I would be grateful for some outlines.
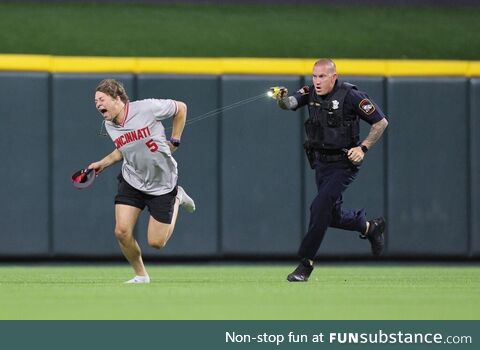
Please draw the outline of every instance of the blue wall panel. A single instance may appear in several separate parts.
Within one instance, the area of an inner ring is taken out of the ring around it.
[[[180,183],[197,202],[197,213],[191,214],[181,210],[174,235],[166,248],[159,252],[146,245],[146,212],[137,228],[136,234],[146,257],[177,256],[189,257],[256,256],[295,256],[308,222],[308,209],[315,192],[314,175],[307,163],[303,150],[305,110],[294,112],[280,110],[273,101],[265,96],[240,106],[234,103],[265,93],[271,85],[286,85],[292,93],[311,78],[284,76],[184,76],[162,75],[117,75],[113,77],[124,81],[131,100],[150,97],[178,99],[187,103],[189,120],[221,107],[233,106],[219,115],[186,126],[180,148],[174,155],[179,164]],[[480,79],[450,78],[419,78],[341,77],[367,92],[385,110],[390,123],[385,136],[368,154],[358,177],[344,195],[344,207],[366,207],[369,219],[384,214],[387,218],[387,257],[480,257]],[[0,257],[75,256],[109,257],[122,255],[114,236],[114,199],[120,166],[116,165],[99,176],[92,187],[81,191],[74,189],[70,182],[70,174],[109,153],[115,148],[109,138],[97,136],[102,121],[94,106],[94,90],[100,80],[109,76],[102,74],[61,74],[0,72],[0,117],[4,123],[0,137],[0,144],[7,153],[2,167],[0,196],[9,200],[2,203]],[[359,240],[356,233],[330,229],[318,254],[325,257],[370,257],[369,242]],[[362,138],[368,133],[369,126],[362,122]]]
[[[213,255],[217,254],[219,237],[218,228],[218,129],[219,119],[215,116],[199,120],[188,125],[195,118],[218,108],[219,78],[215,76],[199,76],[139,75],[138,80],[138,98],[169,98],[185,102],[188,108],[187,125],[183,133],[181,146],[174,154],[179,170],[179,183],[195,201],[197,209],[192,215],[183,209],[180,210],[174,234],[164,249],[159,252],[146,244],[147,221],[149,215],[144,212],[142,220],[138,226],[137,235],[145,255],[157,256],[180,255],[198,256]],[[167,129],[171,126],[171,119],[164,122]],[[167,137],[171,136],[171,131],[167,130]]]
[[[385,184],[384,171],[385,162],[384,147],[384,141],[387,131],[382,138],[366,156],[360,171],[352,185],[344,192],[343,199],[345,208],[365,208],[367,213],[367,219],[386,215],[385,208],[384,188]],[[358,232],[329,228],[317,256],[335,257],[342,256],[363,256],[367,257],[371,255],[369,241],[358,239]],[[385,95],[384,90],[385,79],[381,77],[341,77],[340,82],[344,81],[356,85],[359,90],[365,91],[374,102],[386,113],[385,106]],[[308,228],[309,218],[309,207],[317,192],[315,182],[315,171],[311,169],[307,160],[305,166],[305,181],[306,185],[305,206],[305,234]],[[361,140],[366,137],[370,129],[370,125],[361,120]],[[311,77],[305,77],[306,84],[311,85]],[[304,118],[308,117],[308,111],[304,107]]]
[[[116,177],[120,171],[119,164],[107,169],[98,178],[91,188],[76,190],[71,184],[70,178],[73,172],[87,166],[92,162],[99,160],[114,150],[114,146],[110,138],[98,135],[102,120],[94,105],[95,89],[100,80],[109,77],[116,78],[124,83],[130,98],[134,100],[133,75],[120,75],[110,76],[90,74],[54,74],[52,83],[53,99],[53,206],[54,250],[56,255],[81,255],[100,256],[121,255],[114,234],[114,198],[117,187]]]
[[[265,96],[254,102],[224,112],[221,121],[221,167],[222,173],[221,184],[222,252],[226,254],[245,254],[264,255],[295,254],[298,244],[301,230],[302,202],[301,183],[302,179],[301,142],[301,113],[280,110],[274,101]],[[223,76],[222,81],[222,106],[227,106],[250,97],[265,93],[271,85],[286,85],[291,91],[300,85],[300,79],[296,77],[238,76]]]
[[[49,205],[48,196],[49,148],[48,144],[49,130],[49,75],[45,73],[6,73],[0,73],[0,118],[2,125],[0,132],[0,146],[3,155],[0,176],[0,189],[1,207],[0,224],[1,229],[0,238],[0,256],[44,256],[49,254]]]
[[[470,137],[471,143],[470,162],[471,206],[470,210],[471,218],[471,254],[477,257],[480,256],[480,79],[472,79],[470,87]]]
[[[463,78],[391,78],[388,82],[388,104],[390,120],[388,146],[388,189],[390,229],[389,240],[389,252],[394,255],[411,256],[466,256],[468,249],[468,191],[467,182],[468,178],[467,123],[467,80]]]

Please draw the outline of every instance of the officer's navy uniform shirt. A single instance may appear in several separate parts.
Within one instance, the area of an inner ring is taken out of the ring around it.
[[[373,101],[371,101],[366,93],[362,91],[354,89],[350,89],[350,91],[345,97],[343,110],[345,116],[356,115],[371,125],[386,117],[385,115],[381,110]],[[303,93],[304,88],[291,95],[297,100],[298,105],[294,110],[309,104],[307,103],[309,98],[308,93]],[[338,79],[331,92],[323,96],[317,96],[322,100],[329,99],[339,87]],[[310,91],[314,91],[314,84],[309,86]]]

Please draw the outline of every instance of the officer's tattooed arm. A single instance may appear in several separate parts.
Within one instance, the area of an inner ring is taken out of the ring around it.
[[[371,149],[375,143],[379,140],[387,126],[388,126],[388,122],[386,118],[384,118],[379,121],[373,124],[372,125],[370,130],[369,133],[365,139],[361,144],[365,146],[369,149]]]
[[[379,121],[373,124],[372,125],[369,133],[365,139],[361,143],[361,145],[365,146],[369,149],[379,140],[384,131],[388,124],[388,121],[384,118]],[[360,146],[351,148],[347,152],[347,156],[350,161],[354,164],[359,164],[364,160],[365,153]]]
[[[280,108],[284,109],[289,110],[296,108],[298,106],[298,102],[295,97],[291,96],[289,96],[277,101]]]

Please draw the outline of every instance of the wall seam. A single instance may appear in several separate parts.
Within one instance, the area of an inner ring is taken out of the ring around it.
[[[385,242],[385,250],[388,256],[389,248],[389,219],[390,215],[389,210],[390,210],[389,203],[389,180],[388,176],[389,172],[389,159],[388,155],[389,145],[388,141],[389,127],[387,127],[386,131],[383,136],[383,178],[384,180],[383,189],[384,194],[383,198],[384,202],[383,205],[384,209],[384,213],[386,221],[387,230]],[[389,78],[384,77],[383,82],[383,94],[384,92],[383,102],[384,104],[383,109],[388,120],[390,121],[388,98],[389,94],[388,84]]]
[[[305,168],[307,166],[303,148],[300,144],[299,150],[300,156],[301,182],[301,203],[300,207],[301,229],[299,234],[300,242],[298,245],[299,246],[303,239],[306,228],[307,223],[306,216],[307,207],[306,203],[307,195],[306,191],[307,189],[306,181],[307,183],[306,175],[307,173]],[[300,133],[299,138],[302,144],[304,139],[303,122],[305,114],[306,109],[302,109],[300,113]],[[305,76],[300,76],[300,80],[301,86],[307,86]]]
[[[222,197],[223,189],[223,170],[222,172],[223,164],[222,158],[223,156],[223,137],[222,133],[223,121],[223,112],[220,112],[217,118],[217,173],[217,215],[217,256],[223,256],[223,203]],[[220,74],[217,79],[218,79],[217,90],[217,108],[221,108],[222,104],[222,96],[223,80]]]
[[[53,130],[54,126],[53,119],[53,74],[49,73],[47,80],[47,122],[47,167],[48,165],[47,174],[47,208],[48,212],[47,217],[48,243],[48,256],[52,258],[55,256],[54,249],[54,197],[54,190],[53,186],[54,182],[54,140],[53,138],[54,134]]]
[[[466,175],[466,203],[467,225],[467,255],[470,259],[473,255],[473,214],[472,210],[473,202],[472,204],[473,198],[472,191],[474,187],[472,172],[472,156],[473,152],[472,150],[473,128],[472,129],[473,123],[472,108],[471,83],[472,85],[471,79],[466,79],[466,92],[465,96],[466,114]]]

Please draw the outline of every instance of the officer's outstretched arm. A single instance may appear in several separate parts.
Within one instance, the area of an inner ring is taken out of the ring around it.
[[[283,109],[289,110],[294,109],[298,106],[298,101],[292,96],[288,96],[278,101],[277,102],[279,107]]]
[[[278,104],[280,108],[285,109],[287,110],[297,108],[298,104],[297,100],[292,96],[288,96],[288,90],[286,87],[280,86],[274,86],[269,89],[268,95],[277,101],[277,105]]]

